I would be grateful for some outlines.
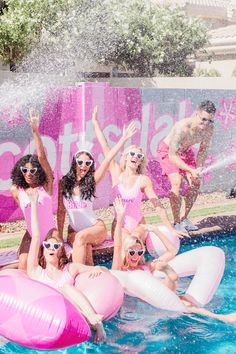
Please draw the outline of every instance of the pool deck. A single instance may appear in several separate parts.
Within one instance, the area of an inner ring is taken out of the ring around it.
[[[205,210],[209,207],[209,213],[205,216],[191,217],[191,219],[199,228],[199,230],[189,233],[190,239],[186,239],[186,242],[191,241],[191,238],[198,239],[202,238],[205,235],[213,235],[217,233],[236,231],[236,199],[226,199],[223,193],[218,193],[217,198],[212,199],[212,195],[209,195],[199,198],[200,199],[193,209],[199,211],[201,215],[201,210]],[[0,248],[0,266],[8,264],[15,267],[17,263],[17,256],[16,247]],[[0,232],[0,241],[21,238],[24,233],[24,227],[23,230],[11,232]],[[107,223],[111,222],[113,215],[113,211],[109,210],[110,208],[99,211],[99,216],[103,217]],[[98,255],[102,252],[104,254],[112,254],[112,244],[108,242],[105,246],[98,250],[95,250],[95,254]],[[149,217],[155,215],[148,205],[144,205],[143,209],[145,217]],[[227,212],[216,212],[216,208],[225,206],[231,210]],[[211,214],[211,207],[215,208]]]

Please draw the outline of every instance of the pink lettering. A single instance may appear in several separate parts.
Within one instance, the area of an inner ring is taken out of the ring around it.
[[[76,209],[87,208],[87,203],[84,201],[83,200],[75,201],[74,200],[70,198],[71,199],[68,199],[64,200],[64,202],[66,209]]]

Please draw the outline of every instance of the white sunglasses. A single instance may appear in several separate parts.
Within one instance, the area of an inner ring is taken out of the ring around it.
[[[62,243],[58,242],[52,243],[45,241],[43,241],[43,247],[46,249],[50,249],[57,250],[62,247]]]
[[[138,255],[140,258],[143,254],[144,256],[145,250],[145,249],[136,250],[132,249],[128,249],[128,252],[130,256]]]
[[[76,162],[78,166],[82,166],[91,167],[92,163],[93,165],[93,160],[83,160],[78,158],[77,160],[76,158]]]
[[[143,160],[144,158],[144,154],[142,153],[135,152],[131,151],[130,150],[128,154],[132,157],[135,157],[140,160]]]
[[[35,175],[37,171],[37,167],[31,168],[29,168],[21,166],[20,169],[22,173],[23,174],[30,173],[31,175]]]

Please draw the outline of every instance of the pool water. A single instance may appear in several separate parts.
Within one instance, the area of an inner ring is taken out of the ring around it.
[[[11,342],[3,343],[6,341],[0,338],[0,353],[23,353],[27,354],[36,353],[72,354],[83,353],[143,353],[147,354],[154,353],[172,353],[191,354],[198,353],[231,354],[236,353],[236,324],[226,324],[221,322],[196,315],[180,315],[156,309],[149,305],[137,299],[126,296],[124,304],[118,314],[112,319],[105,323],[105,327],[107,334],[107,338],[106,342],[95,345],[91,341],[72,347],[55,351],[39,351],[22,347]],[[207,308],[214,312],[225,313],[236,312],[236,303],[235,299],[236,287],[236,256],[236,243],[235,241],[236,233],[228,235],[217,235],[217,239],[211,240],[211,239],[188,245],[181,246],[181,253],[188,250],[205,245],[214,245],[224,249],[226,256],[226,267],[223,279],[213,299]],[[181,280],[180,285],[181,289],[185,287],[190,280],[186,278]]]

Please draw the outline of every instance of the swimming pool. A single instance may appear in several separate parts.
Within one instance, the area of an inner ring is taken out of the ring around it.
[[[154,353],[182,353],[180,354],[196,353],[229,354],[236,353],[236,346],[235,342],[236,334],[236,324],[225,324],[212,319],[209,319],[195,315],[186,315],[182,316],[172,313],[158,310],[143,302],[134,298],[126,296],[124,304],[118,315],[105,324],[107,335],[107,342],[95,345],[91,342],[84,343],[78,346],[68,348],[55,351],[38,351],[21,347],[13,343],[1,344],[1,337],[0,340],[0,353],[23,353],[27,354],[36,353],[61,353],[65,354],[90,353],[141,353],[145,354]],[[235,241],[236,233],[225,235],[217,235],[216,239],[206,238],[199,243],[185,244],[181,247],[181,252],[205,245],[214,245],[223,249],[226,254],[226,267],[223,279],[217,292],[213,299],[207,308],[215,312],[224,313],[236,312],[235,292],[236,294],[236,243]],[[183,279],[180,283],[180,290],[186,286],[188,279]]]

